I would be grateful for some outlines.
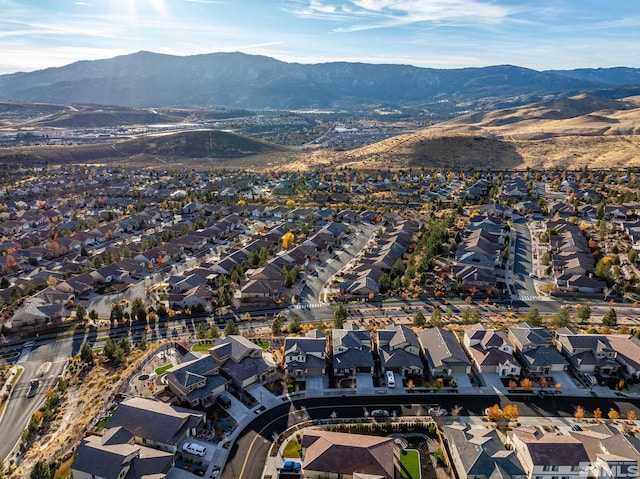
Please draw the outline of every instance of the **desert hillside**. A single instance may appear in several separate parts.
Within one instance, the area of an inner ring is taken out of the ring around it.
[[[497,111],[472,114],[436,125],[416,133],[392,138],[376,144],[345,152],[320,151],[289,166],[295,169],[312,166],[366,168],[451,168],[456,169],[479,168],[551,168],[557,166],[576,168],[587,166],[601,168],[622,168],[640,165],[640,97],[631,97],[620,101],[581,95],[575,97],[558,99]]]

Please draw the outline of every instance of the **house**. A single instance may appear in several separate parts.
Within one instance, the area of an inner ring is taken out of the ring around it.
[[[509,376],[519,376],[521,371],[521,367],[513,354],[513,346],[508,339],[506,333],[500,330],[487,328],[483,325],[478,323],[467,328],[464,333],[463,340],[463,345],[471,357],[479,373],[495,373],[502,377]]]
[[[333,362],[334,376],[354,376],[358,373],[374,374],[374,363],[371,346],[371,335],[369,329],[359,329],[356,325],[352,325],[343,329],[332,329]]]
[[[214,399],[224,392],[227,388],[228,380],[219,374],[219,365],[211,355],[205,355],[205,356],[185,362],[168,370],[166,376],[168,381],[167,385],[180,401],[187,403],[191,407],[204,406],[212,403]]]
[[[577,334],[568,328],[560,328],[556,333],[556,343],[558,350],[564,354],[569,360],[572,367],[584,374],[616,375],[621,365],[616,361],[616,350],[610,345],[607,335],[593,334]]]
[[[432,328],[419,333],[418,338],[430,374],[432,378],[440,376],[448,377],[455,373],[470,374],[471,370],[471,364],[469,360],[453,332],[439,328]]]
[[[556,477],[575,479],[585,477],[585,472],[580,465],[588,462],[589,458],[583,444],[572,436],[554,433],[546,433],[540,428],[536,426],[520,426],[509,433],[508,442],[513,448],[529,479],[550,479]]]
[[[170,452],[158,450],[135,443],[133,435],[123,427],[115,427],[104,430],[103,435],[89,435],[81,441],[75,452],[75,457],[71,467],[73,477],[77,479],[129,479],[157,476],[162,478],[175,463],[175,455]]]
[[[276,366],[271,355],[254,343],[239,335],[232,335],[217,340],[209,351],[219,365],[221,375],[231,380],[231,385],[237,390],[242,390],[255,382],[268,380],[276,374]]]
[[[287,337],[285,341],[284,350],[284,368],[287,376],[295,378],[304,378],[307,376],[324,376],[326,369],[326,361],[327,339],[325,334],[319,331],[315,330],[308,332],[305,337]]]
[[[139,397],[130,397],[123,400],[116,408],[107,422],[106,429],[122,427],[132,435],[134,443],[173,453],[177,452],[178,446],[187,438],[195,435],[198,428],[204,425],[206,418],[206,413],[174,406],[156,401]]]
[[[333,479],[362,478],[395,479],[394,452],[394,445],[393,438],[333,432],[322,430],[307,430],[302,437],[302,468],[304,477],[311,479]]]
[[[377,330],[376,344],[382,372],[390,371],[401,374],[404,377],[413,375],[418,376],[422,376],[423,372],[423,364],[420,358],[420,346],[415,332],[409,327],[402,325],[393,325]]]
[[[612,335],[605,335],[611,346],[616,352],[616,359],[624,369],[627,374],[633,378],[640,379],[640,339],[632,335]]]
[[[495,429],[474,429],[468,424],[455,424],[444,426],[443,433],[449,447],[451,458],[459,479],[524,479],[526,474],[514,451],[507,451]]]
[[[625,478],[637,476],[640,465],[640,439],[631,434],[625,434],[613,425],[598,424],[586,430],[570,432],[571,436],[580,441],[584,446],[590,460],[590,469],[588,473],[589,477],[602,478]]]

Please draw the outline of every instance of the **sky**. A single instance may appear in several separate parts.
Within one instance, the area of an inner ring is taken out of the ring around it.
[[[269,56],[285,62],[316,63],[335,61],[405,64],[435,68],[457,68],[509,64],[540,70],[623,66],[640,67],[640,0],[196,0],[0,0],[0,74],[62,66],[78,61],[110,58],[143,50],[176,55],[188,55],[217,52],[240,52]]]

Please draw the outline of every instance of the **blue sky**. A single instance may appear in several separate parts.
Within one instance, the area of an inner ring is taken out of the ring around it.
[[[232,51],[271,56],[283,61],[309,63],[336,61],[356,61],[374,63],[400,63],[426,67],[449,68],[510,64],[537,69],[566,69],[583,67],[640,66],[640,0],[382,0],[0,0],[0,73],[35,70],[85,60],[107,58],[142,50],[179,55]]]

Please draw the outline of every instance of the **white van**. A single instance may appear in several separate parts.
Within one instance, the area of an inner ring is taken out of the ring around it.
[[[206,451],[206,447],[193,443],[184,443],[182,447],[183,451],[197,456],[202,457],[205,455]]]
[[[395,386],[395,377],[393,372],[392,371],[388,371],[386,372],[386,376],[387,386],[390,388],[394,388]]]

